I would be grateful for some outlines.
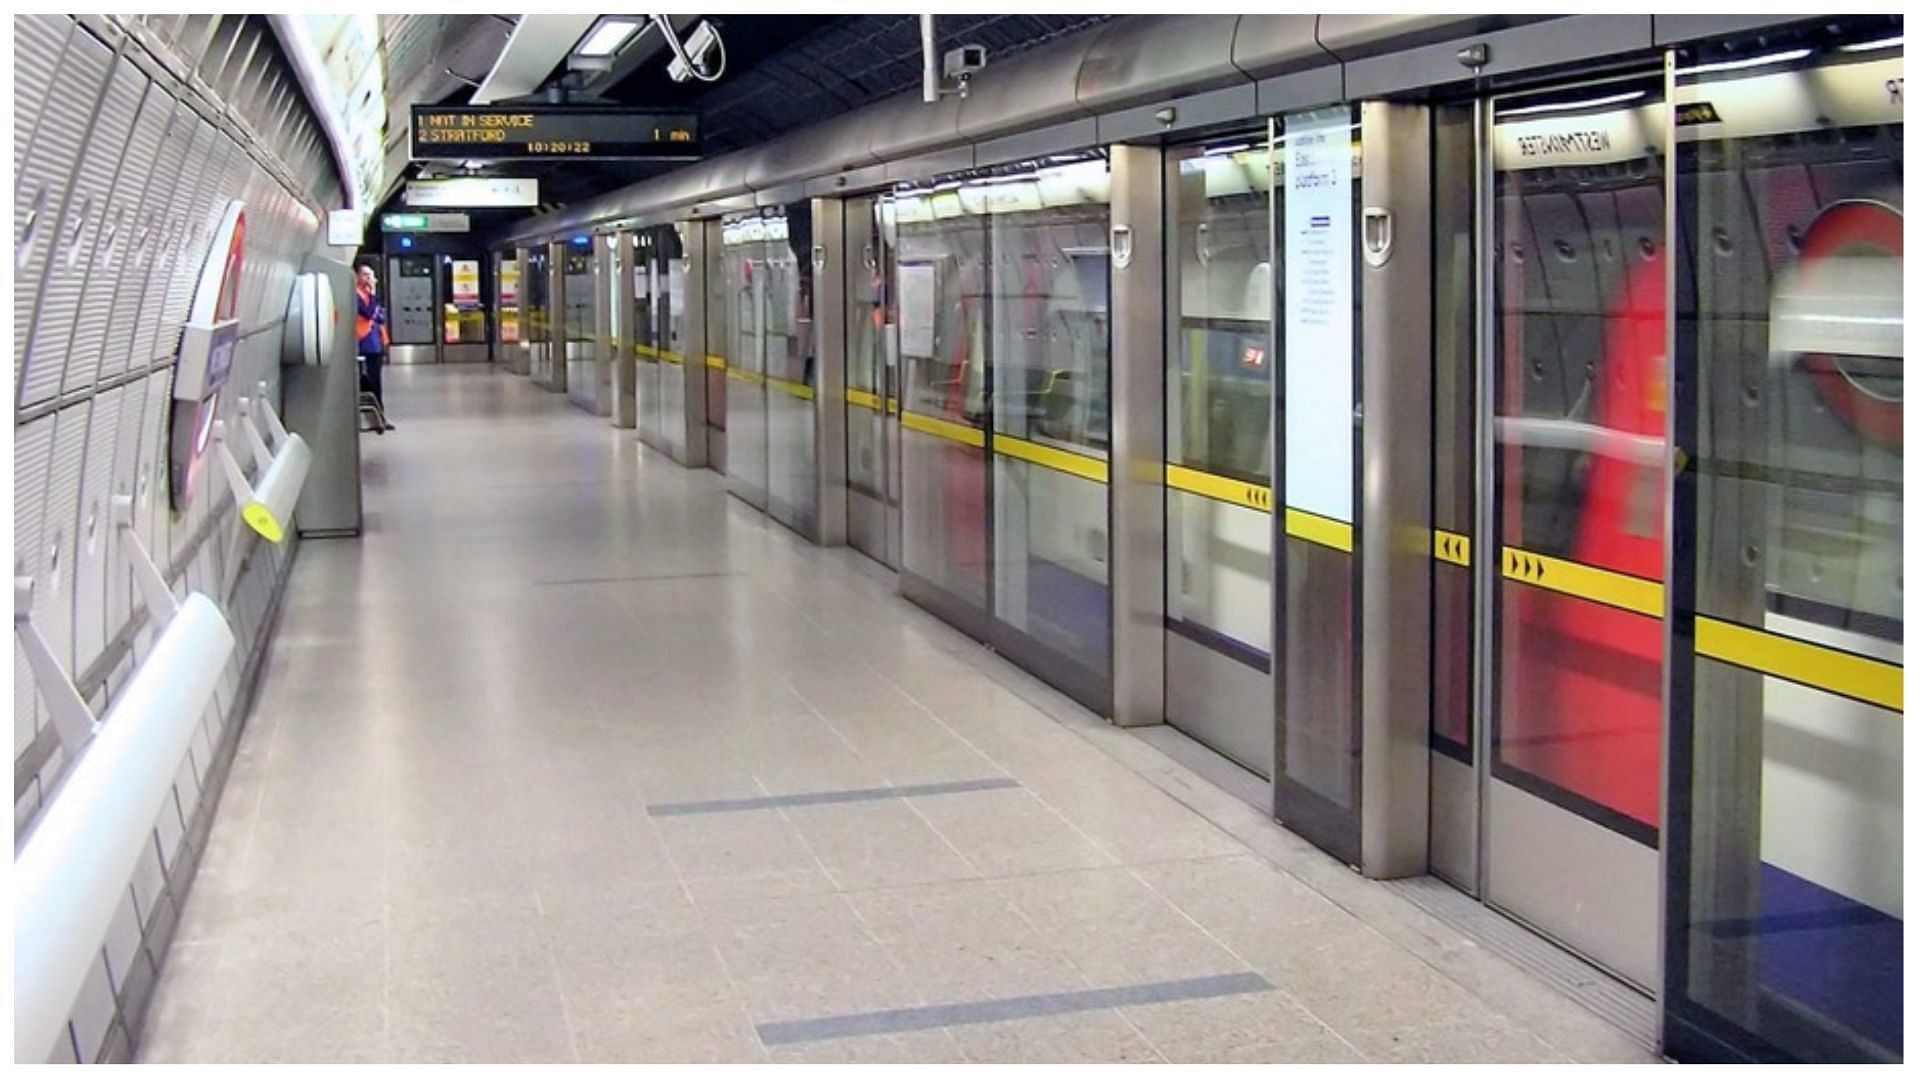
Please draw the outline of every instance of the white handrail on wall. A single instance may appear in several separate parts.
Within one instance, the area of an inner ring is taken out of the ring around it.
[[[124,687],[41,814],[13,863],[14,1040],[17,1063],[43,1064],[67,1030],[70,1013],[107,936],[112,918],[130,883],[191,742],[236,643],[231,628],[213,601],[197,592],[178,605],[144,663]],[[23,636],[39,634],[28,622],[17,622],[17,628]],[[46,684],[49,673],[35,672],[37,680]]]

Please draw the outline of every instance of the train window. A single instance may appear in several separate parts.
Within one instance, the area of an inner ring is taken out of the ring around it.
[[[1685,831],[1670,869],[1670,933],[1683,938],[1667,987],[1672,1014],[1757,1058],[1902,1060],[1903,457],[1903,52],[1900,17],[1833,20],[1761,40],[1716,42],[1676,55],[1676,432],[1687,463],[1676,485],[1674,557],[1690,593],[1677,597],[1673,737],[1675,829]]]

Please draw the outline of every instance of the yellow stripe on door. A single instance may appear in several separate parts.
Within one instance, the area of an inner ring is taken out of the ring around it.
[[[993,443],[994,453],[1021,460],[1052,470],[1076,476],[1102,484],[1108,483],[1109,469],[1105,460],[1008,435],[994,434]]]
[[[1660,582],[1512,547],[1502,547],[1502,575],[1507,579],[1618,608],[1653,618],[1661,618],[1664,613],[1664,585]]]

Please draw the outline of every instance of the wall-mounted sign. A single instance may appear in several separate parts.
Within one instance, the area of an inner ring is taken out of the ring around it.
[[[1353,522],[1354,365],[1353,332],[1353,224],[1352,121],[1345,106],[1289,114],[1284,119],[1285,204],[1282,236],[1284,261],[1286,505],[1345,522]]]
[[[438,180],[422,180],[409,182],[404,189],[403,202],[410,207],[431,208],[505,208],[537,206],[539,201],[539,182],[536,178],[490,177],[458,177]]]
[[[398,233],[465,233],[470,231],[470,216],[464,213],[394,213],[381,215],[381,228],[383,232]]]
[[[412,107],[411,156],[415,159],[572,159],[615,158],[661,160],[690,160],[700,157],[697,120],[693,114],[652,112],[619,107],[539,105],[441,106],[416,104]]]

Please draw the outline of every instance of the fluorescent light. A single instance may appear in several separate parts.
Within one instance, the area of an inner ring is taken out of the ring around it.
[[[1503,119],[1516,116],[1576,110],[1623,103],[1640,99],[1646,96],[1646,90],[1637,90],[1596,98],[1576,101],[1548,103],[1501,111],[1499,115]]]
[[[1903,34],[1863,43],[1853,43],[1840,46],[1840,50],[1844,52],[1860,52],[1899,47],[1903,46]]]
[[[1209,157],[1231,155],[1252,149],[1253,144],[1246,142],[1242,142],[1228,145],[1209,147],[1202,151],[1202,156]]]
[[[639,23],[623,20],[606,20],[599,24],[575,50],[576,54],[594,57],[609,56],[619,49],[640,27]]]
[[[1755,57],[1704,64],[1676,71],[1676,75],[1692,75],[1742,69],[1795,61],[1805,58],[1813,53],[1810,48],[1799,48]]]

